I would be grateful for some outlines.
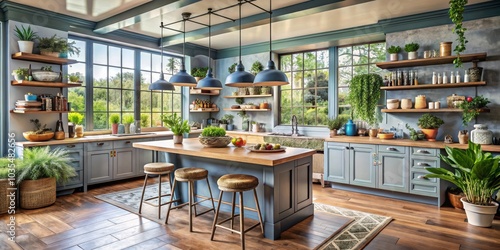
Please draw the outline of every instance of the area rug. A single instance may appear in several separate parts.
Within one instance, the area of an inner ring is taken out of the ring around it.
[[[346,217],[355,219],[339,232],[329,237],[315,249],[321,250],[326,249],[347,250],[351,250],[361,249],[369,243],[385,226],[389,224],[392,219],[388,217],[332,206],[318,203],[314,204],[315,211],[320,211]],[[100,195],[94,197],[131,212],[137,214],[142,191],[142,187]],[[164,223],[164,221],[157,218],[157,211],[154,207],[143,205],[143,211],[142,216],[159,223]],[[158,184],[146,186],[145,199],[157,196],[158,192]],[[162,194],[167,194],[171,192],[167,182],[162,185]],[[170,196],[162,197],[162,202],[168,201]],[[158,200],[154,199],[149,202],[157,204]]]

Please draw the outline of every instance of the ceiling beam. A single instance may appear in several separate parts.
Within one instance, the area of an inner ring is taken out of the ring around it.
[[[309,1],[273,10],[272,18],[272,22],[287,20],[300,17],[314,14],[322,12],[341,8],[373,1],[374,0],[317,0],[313,1]],[[242,18],[241,21],[242,25],[242,29],[263,25],[269,23],[269,13],[263,12],[258,14]],[[238,29],[239,23],[230,21],[211,26],[211,35],[218,35],[234,31]],[[204,38],[208,36],[208,28],[202,28],[192,31],[186,32],[186,41],[193,41]],[[181,34],[170,36],[163,37],[163,45],[166,46],[177,44],[183,42],[183,35]],[[269,9],[269,6],[259,6],[265,9]]]
[[[116,15],[98,22],[97,23],[93,31],[97,33],[102,34],[108,33],[119,29],[125,27],[135,24],[144,20],[152,18],[158,16],[160,12],[158,9],[162,9],[163,13],[169,12],[193,4],[202,0],[152,0],[152,1],[141,5]]]

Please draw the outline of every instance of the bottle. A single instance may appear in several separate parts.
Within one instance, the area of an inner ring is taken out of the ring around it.
[[[409,73],[410,73],[409,78],[410,85],[414,85],[415,77],[415,72],[410,70]]]
[[[448,83],[448,79],[446,73],[447,72],[443,72],[442,83],[444,84]]]
[[[418,85],[418,77],[417,72],[418,71],[414,70],[414,84],[412,85]]]
[[[438,73],[437,79],[437,83],[440,84],[444,83],[442,82],[442,78],[440,73]]]
[[[455,83],[455,79],[456,81],[453,71],[451,71],[450,76],[450,83]]]
[[[464,82],[469,82],[469,79],[468,70],[465,70],[464,75]]]
[[[457,72],[456,70],[456,77],[455,75],[456,79],[455,83],[456,81],[456,83],[460,83],[461,81],[460,75],[458,70]]]
[[[401,86],[402,84],[402,71],[401,73],[398,69],[397,74],[397,86]]]
[[[437,79],[436,72],[433,72],[432,79],[432,84],[437,84]]]

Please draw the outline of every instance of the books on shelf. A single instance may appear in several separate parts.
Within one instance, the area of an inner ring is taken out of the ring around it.
[[[31,101],[19,100],[15,102],[16,107],[39,107],[43,104],[39,101]]]

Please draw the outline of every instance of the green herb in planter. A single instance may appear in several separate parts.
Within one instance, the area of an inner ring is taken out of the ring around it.
[[[406,44],[404,50],[407,52],[416,52],[419,48],[419,44],[417,43],[408,43],[410,44]]]
[[[123,115],[122,122],[125,124],[130,124],[134,123],[134,119],[133,115],[129,114],[125,114],[127,115]]]
[[[82,114],[74,112],[68,114],[68,121],[72,122],[73,124],[78,125],[82,124],[84,117]]]
[[[28,25],[28,28],[26,28],[22,25],[21,24],[21,29],[18,28],[16,24],[14,31],[17,38],[21,41],[32,41],[36,39],[37,37],[37,33],[32,30],[31,28],[32,27]]]
[[[120,120],[120,116],[117,114],[111,114],[109,118],[109,122],[112,124],[118,124]]]
[[[222,137],[226,135],[226,132],[224,128],[217,127],[213,126],[209,126],[209,127],[203,129],[201,136],[208,137]]]
[[[163,122],[165,123],[166,127],[170,129],[174,135],[178,135],[179,136],[190,132],[190,127],[187,120],[182,120],[182,117],[177,115],[177,113],[175,113],[171,115],[162,115],[161,117]]]
[[[395,46],[394,45],[390,46],[388,49],[387,47],[387,52],[390,54],[400,53],[401,51],[401,47],[399,46]]]
[[[422,129],[436,129],[440,127],[440,126],[444,124],[444,121],[441,119],[440,118],[428,113],[426,113],[419,118],[418,121],[417,125]]]
[[[330,130],[337,130],[341,128],[347,121],[348,120],[347,117],[343,116],[337,116],[336,118],[328,119],[327,125]]]

